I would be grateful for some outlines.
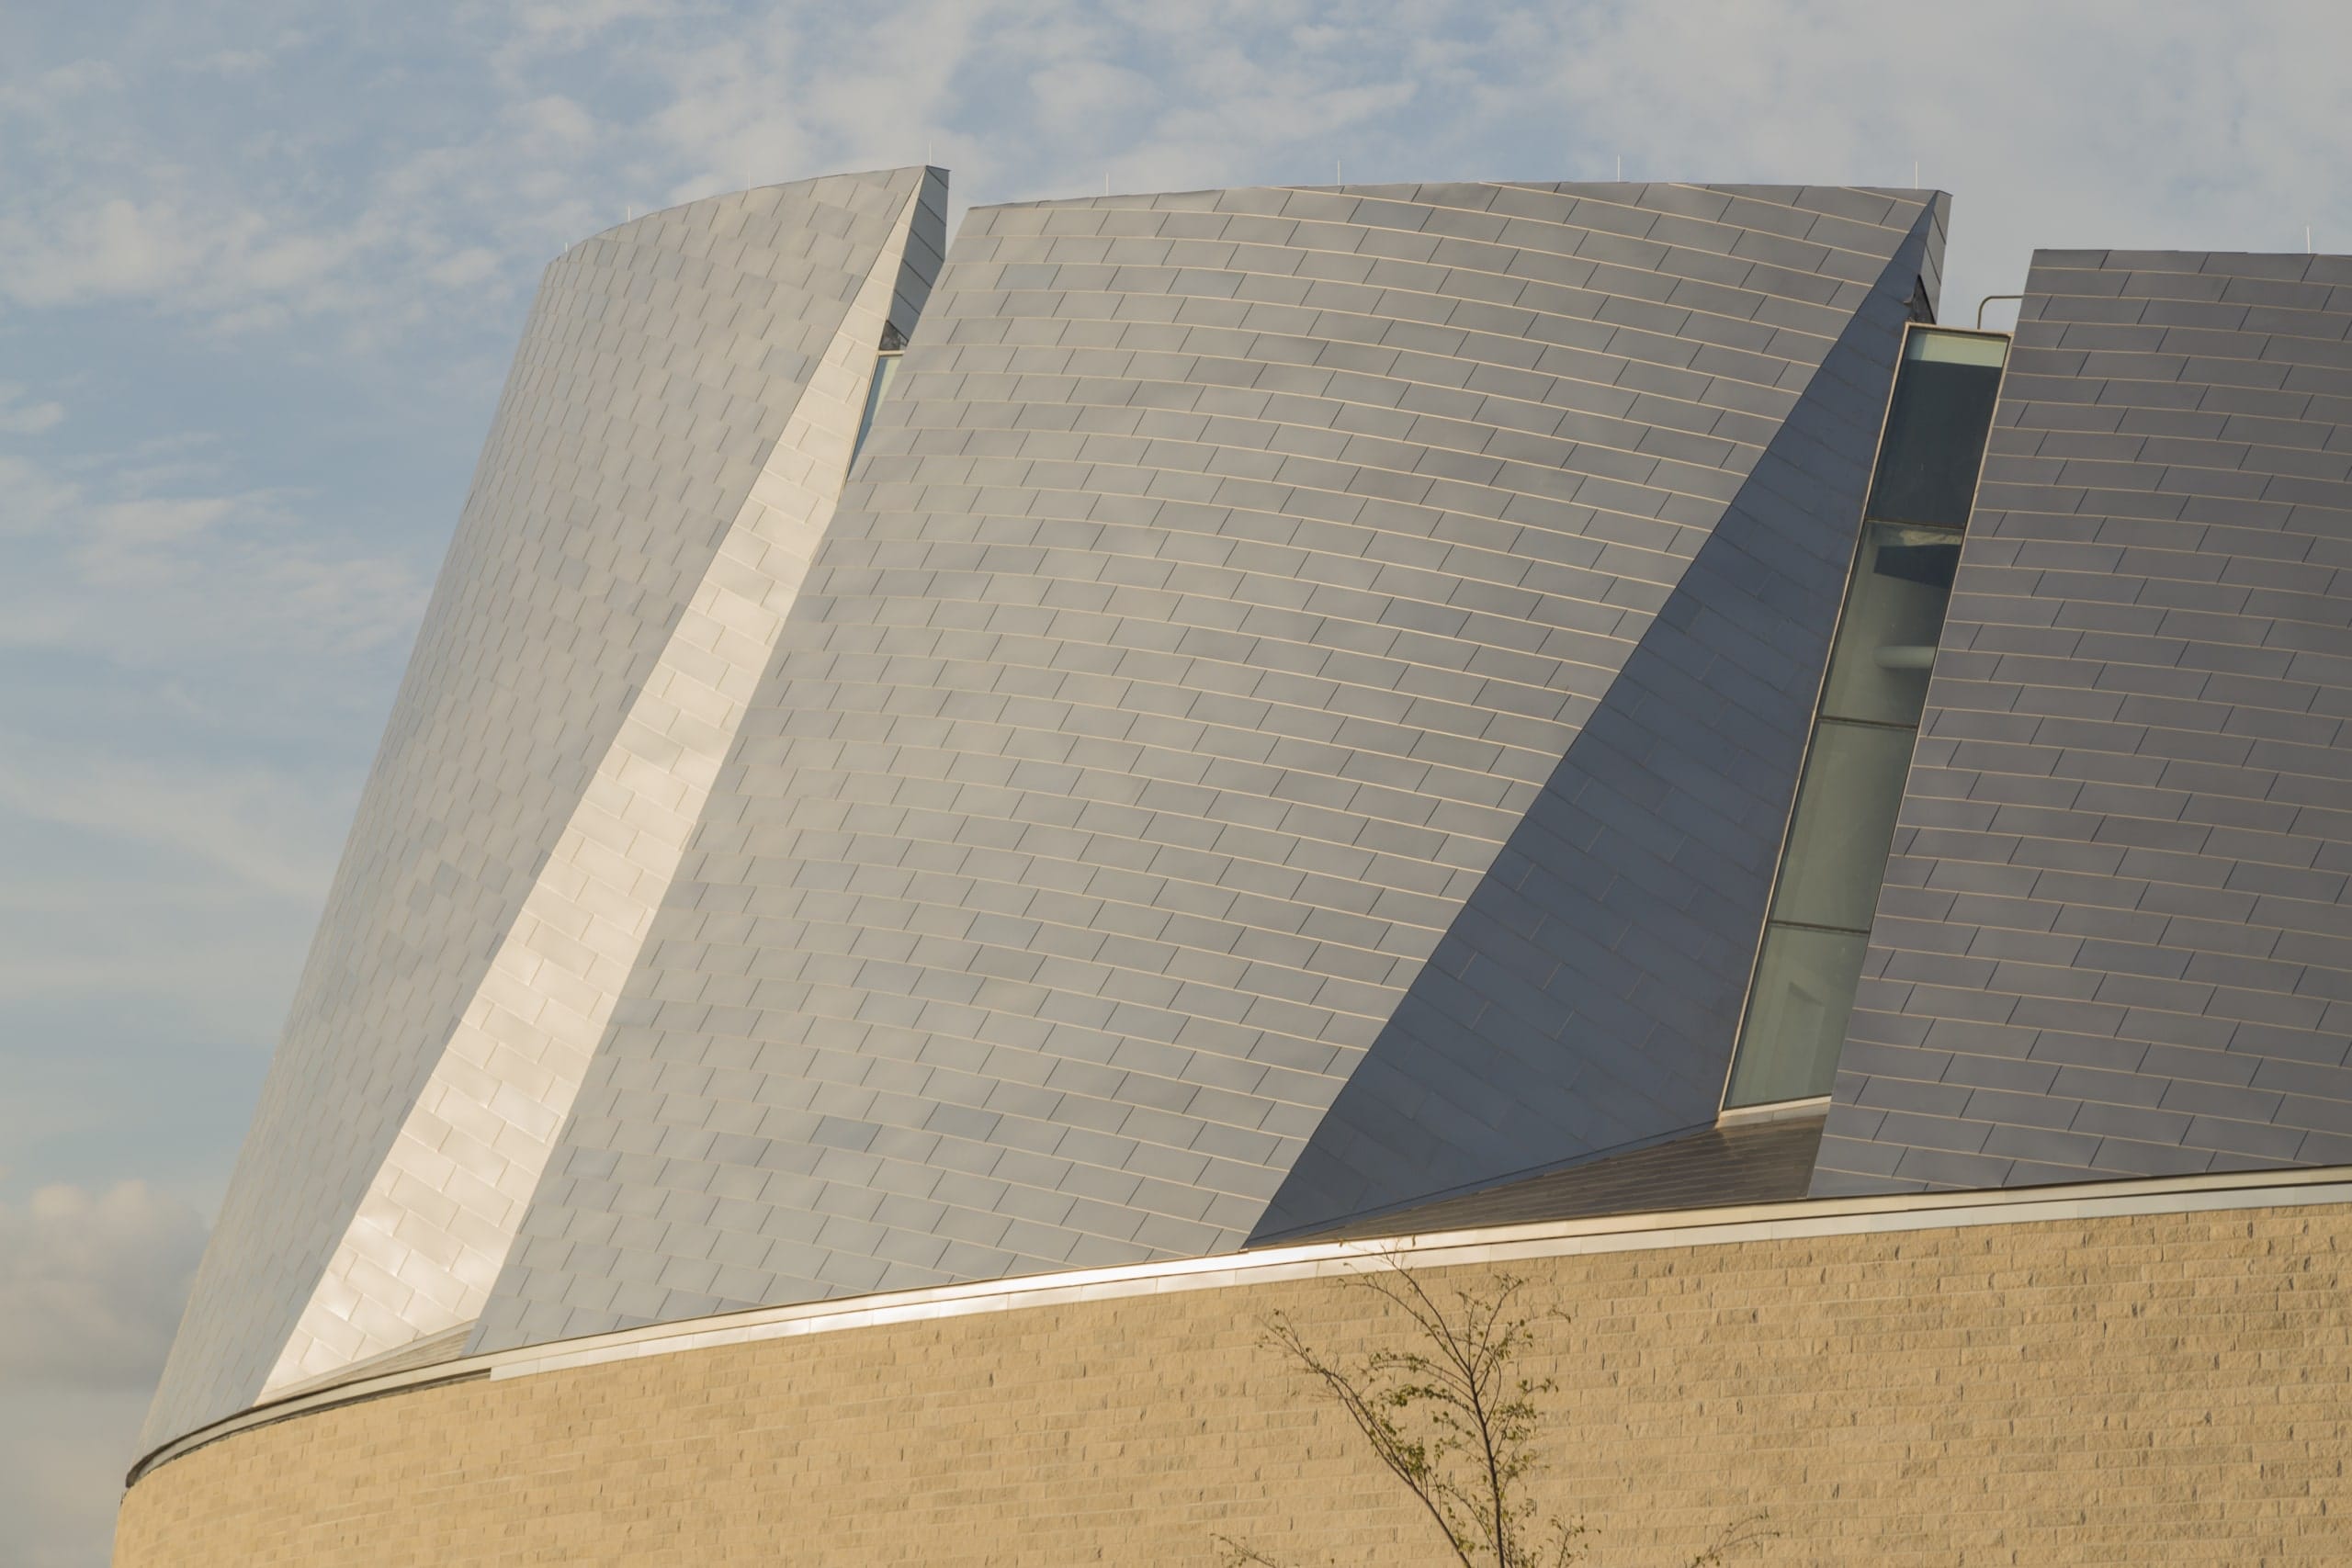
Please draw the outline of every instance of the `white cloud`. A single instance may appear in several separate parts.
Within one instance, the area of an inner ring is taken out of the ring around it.
[[[268,66],[272,59],[270,51],[252,50],[221,50],[186,63],[183,69],[224,77],[244,77],[257,73]]]
[[[220,241],[192,227],[188,220],[165,205],[146,206],[120,197],[101,197],[74,208],[48,208],[0,226],[0,272],[8,298],[24,306],[55,306],[186,284]]]
[[[57,63],[0,85],[0,109],[27,127],[0,194],[0,295],[25,309],[131,299],[247,334],[330,318],[367,344],[437,319],[503,307],[548,255],[625,209],[845,166],[952,160],[964,197],[995,200],[1098,188],[1326,179],[1335,158],[1355,177],[1605,175],[1621,153],[1636,177],[1758,177],[1908,183],[1911,170],[1960,193],[1959,267],[2015,272],[2029,236],[2072,243],[2093,231],[2197,243],[2233,231],[2251,243],[2352,243],[2333,149],[2352,101],[2341,60],[2352,14],[2322,0],[2279,0],[2233,7],[1988,0],[1967,14],[1846,0],[1475,6],[1464,0],[1207,0],[1178,7],[1150,0],[882,0],[851,8],[808,0],[754,8],[702,0],[526,0],[464,6],[437,24],[388,25],[371,53],[391,96],[356,96],[352,126],[256,127],[224,105],[336,63],[291,37],[259,48],[200,47],[161,9],[121,60]],[[222,98],[215,135],[190,139],[145,106],[151,79],[168,67]]]
[[[1031,101],[1042,129],[1053,133],[1083,134],[1115,114],[1151,109],[1163,99],[1158,84],[1141,73],[1104,60],[1082,60],[1043,62],[1030,76]]]
[[[27,458],[0,456],[0,538],[43,551],[42,570],[0,578],[0,648],[68,649],[119,664],[158,667],[204,654],[256,662],[318,660],[382,649],[409,636],[422,613],[425,588],[398,558],[354,550],[305,522],[317,501],[265,491],[189,493],[190,467],[142,465],[133,457],[82,460],[70,471]]]
[[[1947,315],[1972,309],[1975,295],[2018,287],[2030,248],[2088,245],[2299,249],[2311,206],[2352,222],[2335,151],[2352,111],[2352,84],[2331,64],[2352,48],[2352,11],[2333,4],[2154,6],[2098,0],[2055,7],[2030,0],[1985,0],[1963,14],[1849,0],[1796,0],[1788,5],[1590,6],[1563,15],[1557,26],[1526,28],[1533,76],[1546,78],[1635,177],[1817,180],[1908,186],[1914,176],[1956,194]]]
[[[322,801],[311,782],[276,769],[109,754],[87,744],[66,746],[0,729],[0,811],[52,826],[79,828],[184,855],[226,871],[244,888],[308,904],[323,897],[341,841],[340,791]]]
[[[102,1193],[70,1186],[41,1187],[23,1206],[0,1205],[0,1321],[9,1327],[0,1337],[0,1381],[14,1385],[147,1388],[158,1377],[205,1242],[205,1224],[193,1208],[139,1181],[125,1181]]]
[[[136,179],[100,179],[88,189],[17,202],[0,211],[0,299],[23,308],[51,309],[130,299],[227,323],[261,303],[276,309],[260,320],[271,325],[289,315],[365,308],[382,298],[381,287],[364,281],[354,269],[387,249],[381,227],[365,219],[342,222],[267,211],[238,201],[205,201],[173,188],[124,192],[124,185],[177,186],[185,172],[167,168]]]
[[[0,650],[21,672],[0,694],[0,863],[10,865],[8,894],[0,897],[0,1005],[81,996],[97,1003],[167,998],[181,1038],[264,1041],[274,1031],[311,922],[331,878],[393,661],[422,614],[425,588],[401,559],[367,552],[316,524],[304,498],[218,490],[219,468],[232,457],[207,442],[178,441],[69,462],[0,456]]]
[[[67,108],[86,96],[119,87],[121,80],[118,70],[107,62],[85,60],[29,72],[16,80],[0,81],[0,112],[32,117],[47,117]]]
[[[542,49],[576,50],[582,47],[619,23],[672,17],[684,9],[673,0],[525,0],[512,8],[519,43]]]
[[[0,382],[0,434],[21,436],[38,434],[51,429],[64,419],[66,411],[62,404],[51,400],[28,401],[24,387],[15,383]]]
[[[141,1182],[128,1180],[102,1192],[74,1186],[42,1187],[23,1205],[0,1205],[0,1518],[5,1518],[7,1561],[23,1568],[91,1568],[103,1563],[122,1475],[133,1459],[143,1410],[170,1344],[205,1241],[205,1225],[193,1208]]]
[[[123,1475],[136,1458],[137,1437],[148,1398],[146,1391],[115,1388],[0,1386],[0,1520],[5,1522],[7,1568],[107,1568]]]
[[[0,539],[29,535],[42,528],[72,504],[79,490],[71,480],[56,475],[33,460],[0,454]]]

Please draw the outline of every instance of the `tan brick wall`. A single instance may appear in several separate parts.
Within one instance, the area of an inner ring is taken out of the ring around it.
[[[1792,1564],[2352,1562],[2352,1298],[2346,1292],[2352,1211],[2316,1206],[2009,1224],[1611,1253],[1519,1264],[1537,1303],[1567,1311],[1535,1365],[1563,1385],[1545,1496],[1588,1516],[1599,1562],[1679,1563],[1740,1516],[1763,1508],[1781,1535],[1753,1560]],[[1255,1340],[1259,1315],[1279,1307],[1332,1348],[1402,1341],[1363,1291],[1321,1280],[1056,1306],[764,1341],[384,1397],[251,1430],[153,1471],[125,1499],[115,1561],[122,1568],[312,1563],[1211,1563],[1215,1532],[1241,1534],[1293,1562],[1375,1565],[1437,1562],[1428,1528],[1342,1423]]]

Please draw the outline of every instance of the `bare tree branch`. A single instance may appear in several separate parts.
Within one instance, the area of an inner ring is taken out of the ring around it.
[[[1525,1281],[1507,1274],[1454,1289],[1446,1303],[1393,1254],[1383,1254],[1376,1265],[1351,1274],[1347,1283],[1373,1293],[1411,1322],[1413,1348],[1375,1350],[1353,1359],[1325,1355],[1281,1312],[1264,1318],[1261,1343],[1280,1354],[1340,1407],[1383,1466],[1405,1486],[1437,1528],[1459,1568],[1567,1568],[1584,1558],[1587,1530],[1582,1519],[1548,1515],[1526,1484],[1544,1466],[1538,1441],[1544,1397],[1558,1393],[1555,1381],[1519,1375],[1516,1365],[1532,1343],[1534,1322],[1561,1314],[1513,1312]],[[1735,1553],[1770,1538],[1761,1513],[1736,1522],[1688,1568],[1719,1568]],[[1285,1568],[1247,1541],[1215,1537],[1227,1568]]]

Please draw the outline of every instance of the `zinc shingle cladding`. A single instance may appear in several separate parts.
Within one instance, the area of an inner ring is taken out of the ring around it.
[[[476,1319],[504,1260],[573,1100],[671,885],[839,499],[913,232],[939,185],[909,191],[749,493],[587,788],[393,1144],[262,1392],[264,1395]]]
[[[1941,228],[1931,217],[1909,238],[1781,422],[1754,468],[1317,1129],[1257,1229],[1265,1240],[1712,1123],[1717,1113],[1804,742],[1851,557],[1911,288],[1934,277]]]
[[[481,1349],[738,1306],[1232,1247],[1248,1235],[1356,1066],[1643,649],[1648,671],[1584,767],[1598,789],[1630,792],[1614,829],[1651,857],[1770,859],[1793,761],[1708,698],[1710,717],[1763,757],[1761,784],[1696,765],[1699,728],[1652,712],[1751,657],[1758,701],[1811,686],[1820,638],[1757,637],[1760,605],[1815,606],[1853,530],[1782,487],[1856,482],[1905,296],[1933,267],[1941,209],[1918,193],[1802,188],[1463,185],[1196,193],[975,210],[957,239],[742,732],[473,1341]],[[1598,1086],[1598,1036],[1512,1068]],[[1621,1116],[1627,1127],[1680,1114],[1704,1073],[1678,1061],[1675,1086]],[[1598,1121],[1508,1152],[1517,1169],[1616,1135]],[[1455,1172],[1470,1128],[1414,1151],[1421,1187]],[[1656,754],[1656,788],[1705,798],[1661,818],[1624,769]],[[1739,546],[1696,568],[1736,499]],[[1640,1038],[1696,1025],[1634,1005]],[[1626,867],[1586,852],[1559,874],[1622,876]],[[1637,923],[1645,942],[1677,940],[1664,915]],[[1698,899],[1717,883],[1698,874],[1669,896]]]
[[[2352,257],[2045,251],[2035,257],[1824,1141],[1815,1193],[2018,1185],[2081,1178],[2352,1161]]]
[[[907,170],[837,176],[721,197],[649,216],[574,246],[548,268],[358,813],[254,1121],[148,1423],[152,1441],[251,1403],[503,940],[747,496],[893,225],[920,191],[930,205],[897,283],[895,312],[918,309],[937,262],[944,194]]]

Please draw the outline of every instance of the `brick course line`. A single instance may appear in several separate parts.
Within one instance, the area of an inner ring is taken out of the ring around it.
[[[261,1425],[463,1378],[507,1381],[776,1339],[831,1335],[878,1326],[1346,1276],[1389,1259],[1414,1269],[1690,1249],[1696,1255],[1682,1274],[1697,1285],[1731,1264],[1732,1250],[1764,1243],[2176,1216],[2246,1214],[2308,1208],[2340,1220],[2352,1201],[2352,1167],[2341,1168],[2127,1180],[1966,1194],[1906,1194],[1521,1224],[1481,1230],[1264,1248],[1233,1255],[959,1284],[870,1297],[763,1309],[588,1337],[575,1341],[469,1356],[306,1392],[258,1406],[166,1443],[142,1458],[128,1478],[134,1488],[162,1468],[201,1448]],[[1996,1258],[2005,1248],[1989,1235],[1984,1249]]]

